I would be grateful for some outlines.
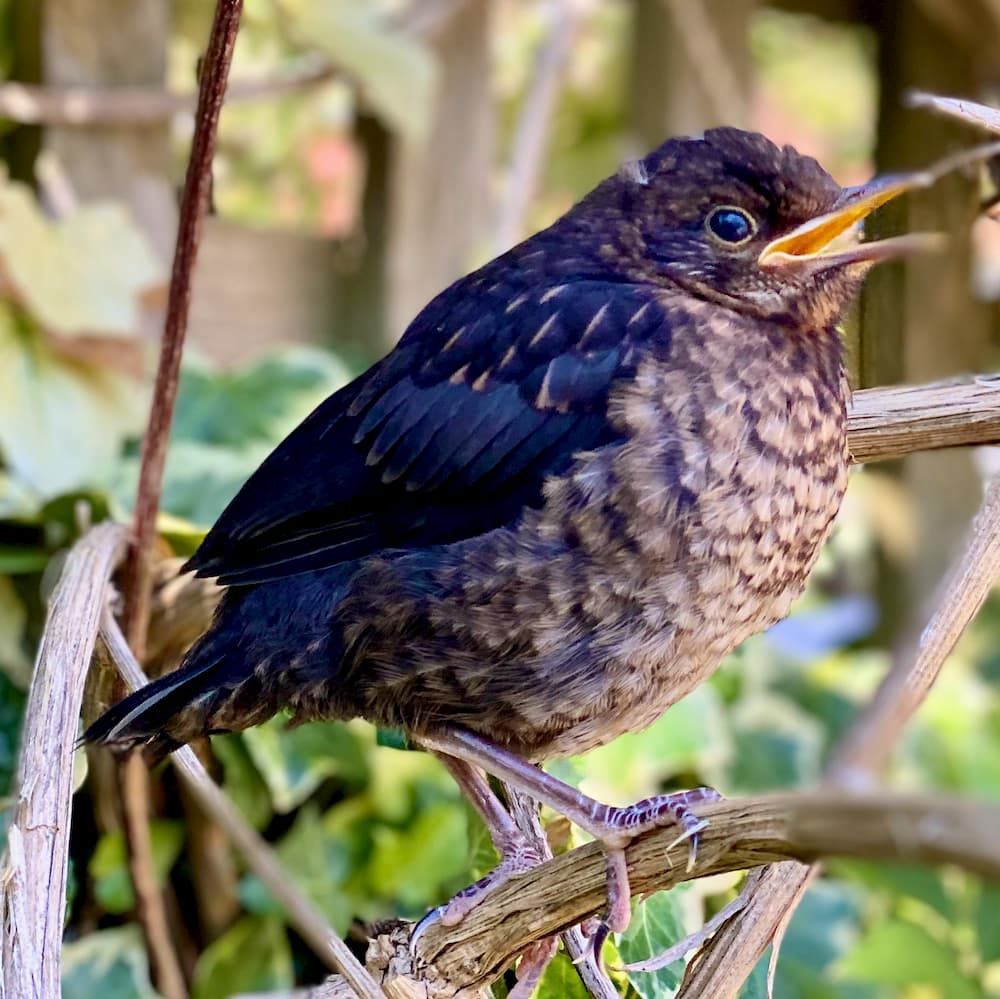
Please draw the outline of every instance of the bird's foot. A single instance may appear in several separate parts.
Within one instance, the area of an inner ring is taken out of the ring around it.
[[[526,838],[507,837],[501,848],[501,860],[495,868],[478,881],[461,890],[441,909],[440,920],[444,926],[457,925],[470,911],[478,905],[493,891],[512,877],[538,866],[544,859]]]
[[[507,999],[530,999],[534,992],[545,970],[557,952],[558,938],[553,936],[535,942],[524,951],[516,969],[516,985],[508,994]]]
[[[545,859],[525,837],[508,832],[501,838],[494,839],[495,845],[501,854],[501,859],[497,866],[481,879],[461,890],[446,903],[431,910],[416,925],[410,937],[411,951],[429,927],[438,922],[447,927],[459,924],[471,910],[480,904],[495,890],[512,877],[536,867]]]
[[[634,838],[643,833],[672,823],[677,825],[679,834],[670,847],[687,840],[689,846],[687,870],[691,870],[696,860],[700,833],[708,823],[693,813],[691,806],[721,800],[721,795],[712,788],[702,787],[696,789],[651,797],[628,806],[600,806],[587,828],[604,844],[606,859],[608,907],[605,918],[591,931],[590,938],[599,965],[603,945],[610,932],[622,933],[627,929],[631,916],[631,894],[625,851]]]

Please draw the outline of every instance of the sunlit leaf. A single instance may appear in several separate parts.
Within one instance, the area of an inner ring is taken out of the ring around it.
[[[975,913],[975,923],[982,959],[987,962],[1000,961],[1000,887],[984,884],[981,888],[977,899]]]
[[[174,440],[187,440],[239,449],[255,441],[272,445],[282,438],[328,395],[347,382],[349,375],[347,368],[334,354],[316,348],[294,347],[266,356],[248,367],[237,371],[218,370],[203,363],[187,361],[182,371],[173,436]]]
[[[120,928],[101,930],[65,944],[62,950],[62,999],[157,999],[157,994],[151,985],[146,954],[138,927],[129,926]]]
[[[590,994],[582,982],[568,955],[560,951],[546,968],[534,994],[534,999],[589,999]]]
[[[329,835],[316,808],[307,804],[299,812],[294,825],[278,844],[277,851],[283,867],[304,893],[315,903],[338,933],[344,934],[350,925],[355,909],[356,900],[345,890],[344,883],[350,873],[349,864],[350,858],[337,839]],[[255,878],[249,877],[241,888],[241,897],[254,912],[270,912],[276,915],[283,915],[283,909],[271,899],[267,889]]]
[[[140,296],[163,282],[166,273],[141,232],[122,206],[111,203],[87,203],[66,219],[54,223],[45,217],[28,186],[4,180],[0,184],[0,265],[15,297],[44,329],[69,337],[82,334],[129,337],[140,331]]]
[[[413,910],[438,901],[442,886],[467,869],[467,829],[465,812],[460,802],[435,804],[421,811],[411,826],[401,830],[382,827],[376,830],[375,849],[369,865],[369,875],[372,886],[384,898],[395,899]]]
[[[333,64],[359,83],[363,94],[369,104],[394,130],[410,138],[421,138],[428,131],[437,79],[437,68],[431,52],[417,40],[390,29],[377,7],[366,0],[294,0],[287,5],[295,12],[294,23],[297,36],[328,56]]]
[[[718,694],[713,687],[702,686],[673,706],[656,722],[644,731],[626,734],[582,757],[580,765],[588,792],[600,796],[615,795],[626,801],[654,792],[663,778],[679,772],[697,771],[713,777],[729,752],[730,741]]]
[[[317,722],[290,728],[286,717],[280,716],[243,734],[244,742],[258,771],[270,790],[274,807],[281,814],[299,806],[326,778],[338,777],[352,784],[364,782],[367,772],[367,764],[356,738],[346,726],[333,723]]]
[[[225,999],[238,994],[287,989],[294,983],[294,971],[289,943],[281,920],[274,917],[248,916],[241,919],[203,952],[196,967],[191,999]]]
[[[9,472],[38,497],[48,497],[107,482],[125,437],[140,432],[145,418],[142,389],[131,378],[113,371],[91,367],[64,357],[33,327],[0,302],[0,454]]]
[[[260,830],[270,820],[273,810],[269,788],[257,770],[243,741],[243,734],[216,735],[212,740],[213,751],[222,763],[224,776],[223,789],[232,800],[240,812],[251,824]]]
[[[934,985],[949,999],[975,999],[979,991],[962,973],[958,965],[958,955],[916,924],[897,920],[888,920],[874,924],[854,950],[838,964],[838,973],[844,977],[897,986],[918,985]]]
[[[134,907],[134,895],[128,868],[123,833],[119,830],[102,835],[89,863],[89,873],[94,883],[94,891],[97,899],[108,912],[123,913]],[[182,823],[164,820],[152,820],[150,824],[153,860],[158,883],[162,884],[179,853],[184,839],[184,827]]]
[[[685,933],[678,895],[674,892],[659,892],[634,904],[631,922],[626,932],[618,937],[618,950],[624,963],[634,963],[654,958],[684,938]],[[652,972],[629,972],[629,982],[643,999],[662,999],[672,995],[681,978],[684,966],[683,961],[677,961],[665,968]]]

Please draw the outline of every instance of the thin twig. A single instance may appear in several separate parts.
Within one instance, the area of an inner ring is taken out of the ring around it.
[[[577,32],[590,6],[589,0],[558,0],[551,8],[549,29],[537,52],[533,74],[523,101],[514,136],[507,181],[497,221],[496,238],[498,251],[505,251],[521,239],[524,233],[528,209],[535,196],[551,132],[551,126],[566,68]]]
[[[321,912],[291,881],[274,852],[241,815],[231,801],[215,784],[191,748],[183,747],[172,754],[171,759],[194,798],[207,814],[223,828],[250,868],[285,909],[290,923],[321,960],[348,980],[358,995],[368,999],[385,999],[383,992],[345,944],[328,925]],[[147,680],[124,638],[110,608],[106,606],[100,620],[101,637],[113,662],[130,692],[144,686]]]
[[[179,371],[189,312],[192,278],[211,189],[211,173],[219,120],[243,5],[242,0],[219,0],[203,64],[194,134],[182,199],[164,330],[147,432],[144,438],[134,521],[135,540],[124,573],[123,592],[126,600],[125,633],[138,659],[142,660],[149,609],[149,566],[161,491],[164,466],[178,385]]]
[[[0,117],[23,124],[69,127],[118,126],[137,126],[157,123],[179,114],[195,112],[198,93],[177,93],[153,87],[134,86],[109,88],[28,84],[14,81],[0,82]],[[339,77],[336,69],[327,63],[310,60],[306,65],[291,68],[271,77],[234,81],[225,92],[227,105],[278,98],[324,85]]]
[[[205,56],[197,106],[195,127],[181,207],[164,331],[147,432],[144,438],[134,518],[134,540],[123,570],[126,631],[132,649],[140,661],[144,656],[151,586],[151,558],[167,448],[177,391],[180,365],[190,305],[192,275],[210,195],[212,162],[216,144],[217,130],[243,5],[242,0],[218,0]],[[141,761],[133,757],[122,760],[118,774],[129,868],[135,893],[137,919],[142,931],[156,982],[167,999],[183,999],[187,992],[170,933],[163,898],[156,885],[148,820],[148,775],[143,771]]]
[[[1000,132],[1000,109],[961,98],[949,98],[916,90],[906,93],[905,102],[908,107],[925,109],[960,120],[967,124],[982,128],[994,132]]]
[[[867,708],[856,721],[833,756],[827,783],[848,787],[864,786],[884,766],[889,752],[939,676],[943,664],[1000,575],[1000,478],[991,482],[964,549],[950,571],[940,599],[913,652],[898,657]],[[678,996],[686,999],[734,996],[802,895],[812,871],[798,863],[784,863],[770,869],[747,896],[745,909],[713,938],[690,968]]]
[[[125,550],[127,536],[124,528],[107,522],[86,533],[69,554],[48,605],[47,619],[31,682],[21,738],[17,777],[16,806],[8,833],[8,847],[0,876],[0,907],[3,935],[0,968],[0,996],[57,999],[61,995],[60,960],[65,909],[74,752],[85,680],[92,657],[100,614],[106,601],[107,581]]]
[[[674,31],[684,50],[691,71],[697,74],[697,79],[711,109],[711,116],[715,121],[726,122],[748,103],[746,93],[733,69],[724,47],[703,3],[687,3],[682,0],[662,0],[673,24]]]

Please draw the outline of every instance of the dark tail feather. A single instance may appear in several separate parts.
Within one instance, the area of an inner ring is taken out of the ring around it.
[[[172,738],[166,730],[169,722],[198,696],[213,686],[214,676],[224,660],[222,656],[203,659],[161,677],[112,706],[85,731],[81,742],[107,745],[118,750],[127,750],[142,744],[151,744],[154,756],[158,758],[182,744]]]

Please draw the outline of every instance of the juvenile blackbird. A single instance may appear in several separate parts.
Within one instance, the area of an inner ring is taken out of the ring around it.
[[[696,833],[689,796],[660,796],[623,809],[596,803],[532,765],[556,756],[579,753],[649,724],[711,673],[737,644],[783,617],[800,592],[841,502],[847,479],[845,407],[849,392],[837,324],[871,264],[910,247],[907,237],[859,244],[856,222],[911,185],[902,177],[844,190],[814,161],[756,134],[725,128],[671,141],[602,183],[554,224],[446,289],[418,315],[391,354],[325,401],[272,453],[226,509],[186,568],[228,586],[212,625],[178,669],[114,706],[89,729],[85,738],[123,748],[144,744],[153,757],[207,733],[245,729],[288,707],[296,720],[361,718],[406,731],[413,742],[440,754],[493,827],[505,858],[497,877],[531,860],[479,771],[497,775],[562,812],[604,842],[609,855],[610,925],[619,929],[629,916],[623,847],[640,829],[667,820]]]

